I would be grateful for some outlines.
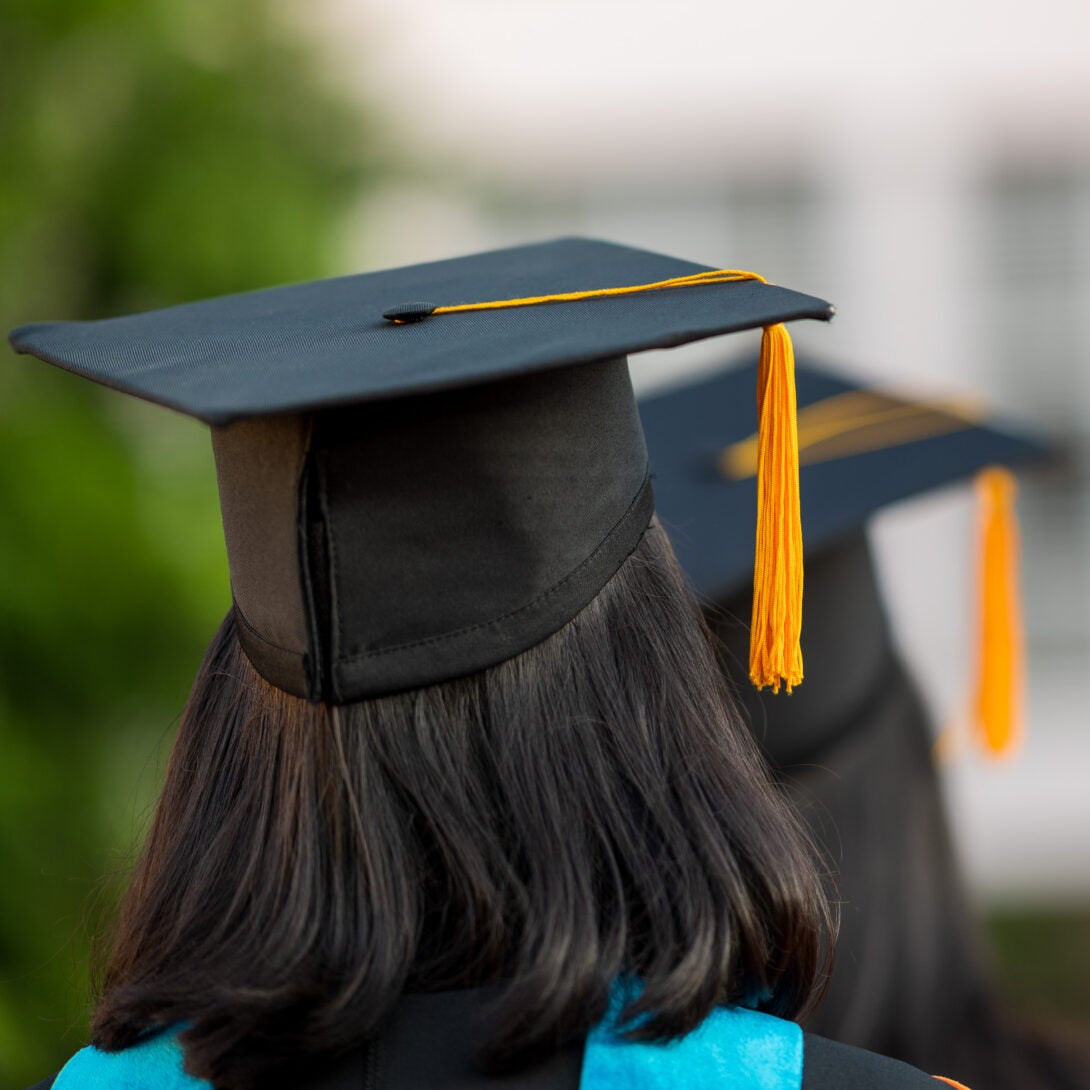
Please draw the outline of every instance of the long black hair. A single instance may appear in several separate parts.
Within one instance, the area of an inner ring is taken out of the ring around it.
[[[92,1028],[96,1045],[122,1049],[158,1027],[182,1024],[187,1069],[226,1090],[262,1085],[367,1042],[405,992],[498,984],[487,1065],[508,1068],[586,1032],[604,1014],[614,980],[631,973],[643,986],[625,1013],[639,1039],[667,1039],[694,1029],[716,1004],[745,1003],[790,1018],[806,1012],[825,979],[830,914],[804,838],[773,786],[727,695],[698,609],[685,588],[664,535],[654,522],[635,551],[596,599],[556,634],[525,653],[473,677],[342,707],[308,704],[265,683],[244,658],[229,616],[208,651],[185,711],[154,821],[108,949]]]

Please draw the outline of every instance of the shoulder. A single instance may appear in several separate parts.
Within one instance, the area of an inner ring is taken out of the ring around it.
[[[55,1078],[38,1085],[50,1090],[136,1090],[210,1090],[209,1084],[187,1074],[183,1067],[183,1053],[175,1033],[163,1032],[121,1052],[104,1052],[92,1046],[83,1049],[72,1058]]]
[[[713,1086],[720,1090],[947,1090],[960,1084],[932,1077],[902,1062],[803,1032],[798,1024],[746,1009],[718,1008],[692,1034],[666,1045],[633,1043],[600,1026],[587,1039],[580,1090],[625,1090],[645,1086],[664,1087]]]
[[[804,1055],[801,1090],[948,1090],[951,1086],[958,1088],[960,1084],[946,1079],[930,1076],[907,1064],[857,1048],[810,1034],[804,1034]]]
[[[803,1070],[803,1033],[797,1024],[747,1009],[719,1008],[687,1036],[666,1044],[632,1042],[613,1034],[608,1028],[600,1027],[589,1036],[585,1047],[581,1090],[620,1090],[636,1086],[712,1086],[726,1090],[798,1090]]]

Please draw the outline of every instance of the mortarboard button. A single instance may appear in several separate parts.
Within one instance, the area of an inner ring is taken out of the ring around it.
[[[403,303],[383,311],[383,318],[396,324],[408,324],[422,321],[436,310],[437,304],[424,302]]]

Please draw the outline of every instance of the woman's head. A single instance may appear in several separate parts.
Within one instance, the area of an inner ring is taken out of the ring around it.
[[[108,957],[95,1019],[95,1037],[105,1048],[122,1047],[150,1027],[183,1022],[190,1068],[223,1088],[243,1087],[299,1057],[335,1054],[368,1038],[404,991],[499,984],[490,1060],[510,1064],[586,1030],[603,1015],[614,978],[629,973],[643,981],[638,1035],[661,1038],[689,1031],[719,1002],[749,1002],[791,1017],[807,1006],[822,978],[829,918],[803,841],[773,790],[726,697],[705,632],[661,530],[653,523],[635,551],[595,599],[560,630],[528,651],[483,672],[440,685],[337,707],[294,698],[263,681],[241,652],[230,617],[212,642],[184,715],[161,801]]]
[[[234,607],[205,660],[186,711],[159,808],[108,956],[95,1022],[98,1043],[117,1049],[155,1026],[183,1022],[190,1069],[228,1090],[254,1084],[303,1054],[329,1055],[368,1038],[403,992],[488,981],[500,988],[491,1058],[502,1064],[579,1033],[601,1016],[618,973],[639,976],[643,993],[629,1012],[642,1036],[668,1036],[692,1028],[715,1002],[751,1000],[788,1014],[807,1002],[819,969],[826,913],[803,846],[727,705],[699,620],[653,518],[649,460],[624,353],[761,327],[763,359],[786,389],[790,384],[791,346],[782,321],[830,318],[830,305],[739,273],[591,240],[564,239],[387,271],[280,287],[92,324],[32,324],[12,335],[18,349],[211,423]]]

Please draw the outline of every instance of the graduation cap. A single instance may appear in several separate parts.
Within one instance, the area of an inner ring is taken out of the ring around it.
[[[809,692],[801,708],[810,724],[796,724],[800,731],[823,731],[820,706],[849,705],[856,687],[880,668],[881,653],[890,640],[861,528],[873,513],[898,501],[973,477],[981,499],[980,620],[975,709],[978,728],[992,753],[1008,750],[1015,734],[1020,674],[1020,639],[1017,587],[1017,531],[1013,506],[1015,487],[1007,467],[1048,458],[1049,448],[1035,439],[989,423],[981,404],[966,399],[916,400],[861,385],[819,366],[800,361],[795,369],[803,544],[807,561],[806,642],[822,662],[820,692]],[[751,361],[639,402],[655,481],[658,512],[693,587],[703,599],[721,603],[743,597],[753,569],[752,539],[757,481],[758,421],[750,392],[757,368]],[[785,752],[813,748],[786,740]]]
[[[829,319],[833,308],[821,300],[768,284],[751,272],[713,269],[648,252],[591,240],[566,239],[411,267],[268,289],[114,319],[26,325],[10,334],[13,347],[104,384],[211,423],[239,640],[263,677],[293,694],[340,703],[434,683],[492,666],[536,644],[563,625],[596,595],[638,543],[653,513],[646,450],[624,357],[736,330],[763,327],[762,391],[768,514],[797,511],[797,472],[792,482],[793,407],[790,341],[781,323],[798,318]],[[781,561],[801,576],[801,540],[773,550],[763,595],[772,595],[772,623],[801,606],[783,601]]]

